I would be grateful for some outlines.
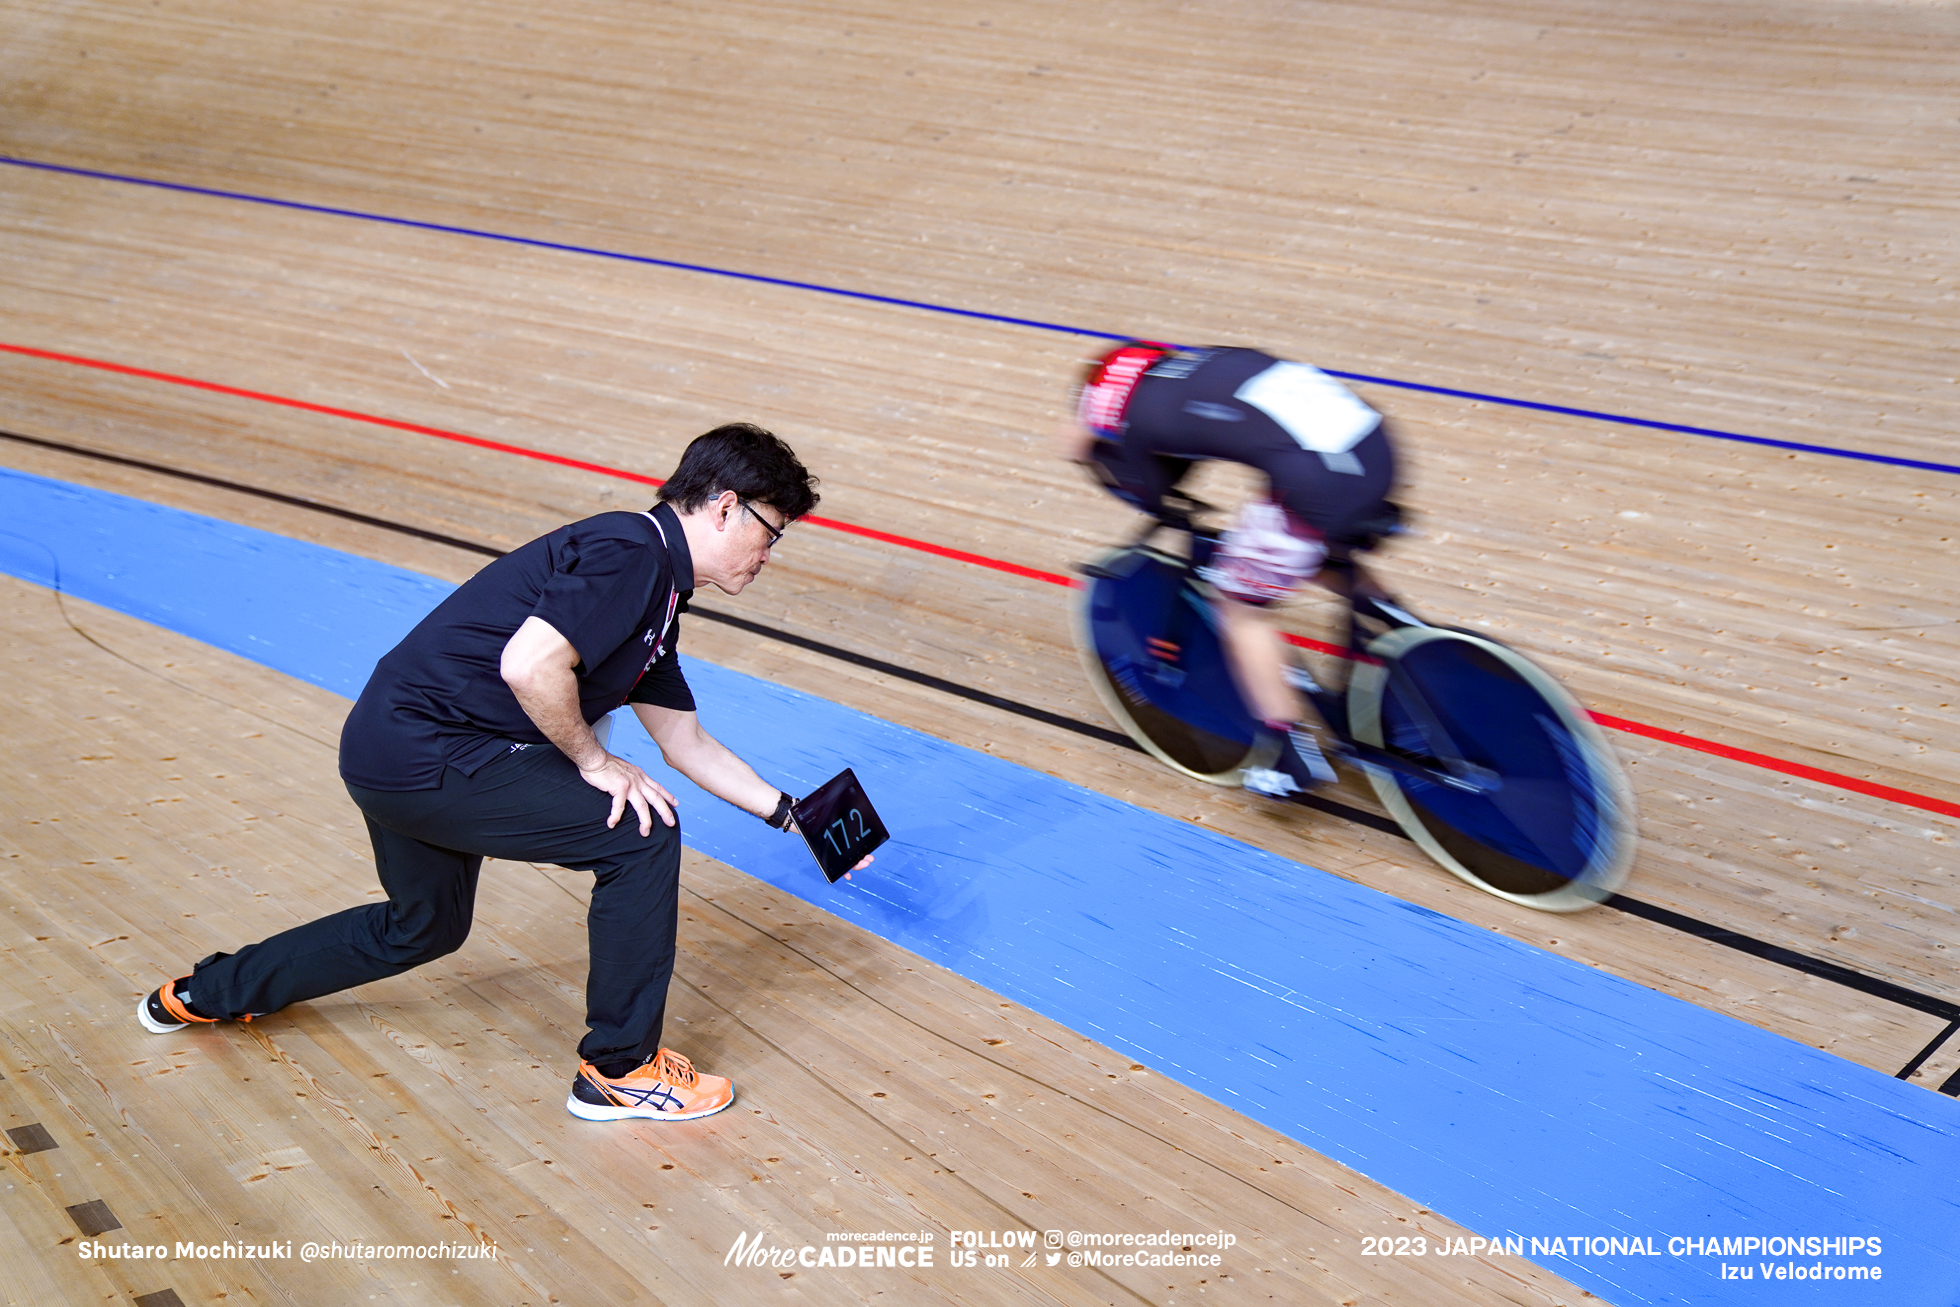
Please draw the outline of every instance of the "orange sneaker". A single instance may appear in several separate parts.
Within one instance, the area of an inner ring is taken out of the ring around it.
[[[160,1034],[181,1030],[191,1023],[212,1024],[218,1020],[192,1012],[184,997],[177,992],[177,987],[189,980],[188,975],[166,983],[139,1002],[137,1014],[140,1023],[148,1032]],[[252,1017],[246,1016],[238,1019],[248,1021]]]
[[[676,1121],[692,1120],[719,1112],[735,1101],[732,1082],[725,1078],[698,1073],[686,1057],[664,1048],[646,1062],[620,1078],[606,1077],[588,1062],[582,1061],[566,1105],[572,1114],[586,1120],[603,1121],[636,1118]]]

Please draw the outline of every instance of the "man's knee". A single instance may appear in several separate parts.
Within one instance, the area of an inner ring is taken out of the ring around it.
[[[377,951],[388,963],[405,968],[422,965],[457,951],[467,939],[472,924],[468,917],[439,917],[423,912],[402,912],[391,904],[386,907],[386,917],[375,940]]]

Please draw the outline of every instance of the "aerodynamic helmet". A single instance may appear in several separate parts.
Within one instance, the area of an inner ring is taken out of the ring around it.
[[[1123,429],[1123,415],[1136,384],[1151,366],[1176,351],[1171,346],[1158,342],[1131,340],[1115,346],[1087,364],[1077,391],[1077,417],[1082,426],[1107,439],[1120,439]]]

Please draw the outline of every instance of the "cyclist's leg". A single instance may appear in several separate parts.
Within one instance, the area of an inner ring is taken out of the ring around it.
[[[1264,728],[1254,747],[1254,757],[1272,759],[1266,767],[1247,767],[1243,780],[1244,787],[1270,797],[1285,798],[1333,782],[1337,776],[1310,728],[1302,724],[1313,716],[1305,699],[1289,678],[1290,663],[1278,632],[1254,606],[1219,594],[1215,606],[1223,643],[1235,683]]]
[[[1301,723],[1308,718],[1307,704],[1288,676],[1291,665],[1279,634],[1251,610],[1280,600],[1313,579],[1344,597],[1379,592],[1381,587],[1355,565],[1352,555],[1373,543],[1374,529],[1386,515],[1386,494],[1394,475],[1393,448],[1379,427],[1348,450],[1351,457],[1329,461],[1300,448],[1265,455],[1264,469],[1271,480],[1272,502],[1249,504],[1220,542],[1205,576],[1221,597],[1219,612],[1233,671],[1244,696],[1264,722],[1278,753],[1281,790],[1289,783],[1303,790],[1334,778],[1317,741]],[[1248,787],[1271,793],[1265,777],[1248,776]]]
[[[1288,661],[1281,636],[1258,608],[1219,591],[1214,608],[1233,677],[1248,707],[1263,721],[1297,722],[1308,717],[1308,703],[1287,677]]]
[[[1241,694],[1265,728],[1255,755],[1272,759],[1269,765],[1246,768],[1245,787],[1281,799],[1332,782],[1336,775],[1310,729],[1301,724],[1309,715],[1306,702],[1288,677],[1289,663],[1280,634],[1258,610],[1293,593],[1317,573],[1326,553],[1319,538],[1270,500],[1257,500],[1244,506],[1199,573],[1213,588],[1220,631],[1228,663]]]

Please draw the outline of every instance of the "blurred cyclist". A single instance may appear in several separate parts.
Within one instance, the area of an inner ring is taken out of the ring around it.
[[[1313,733],[1300,725],[1308,710],[1278,632],[1256,613],[1313,580],[1338,593],[1383,594],[1352,558],[1394,527],[1398,510],[1385,498],[1395,478],[1395,454],[1382,418],[1339,382],[1316,369],[1246,348],[1189,348],[1133,340],[1115,347],[1089,365],[1077,393],[1076,423],[1067,440],[1069,458],[1092,467],[1110,491],[1143,512],[1157,513],[1169,492],[1198,460],[1245,463],[1266,475],[1268,491],[1242,506],[1200,576],[1212,587],[1229,662],[1241,692],[1269,734],[1252,755],[1278,753],[1271,766],[1246,768],[1245,788],[1282,800],[1336,779]]]

